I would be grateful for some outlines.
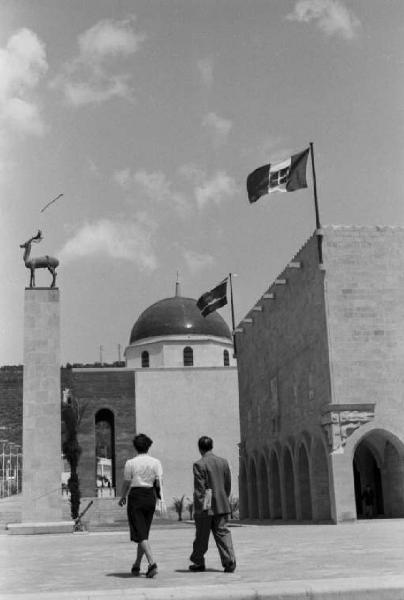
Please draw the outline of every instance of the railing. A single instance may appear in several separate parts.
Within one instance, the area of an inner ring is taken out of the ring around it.
[[[7,440],[0,440],[0,498],[8,497],[20,493],[22,488],[22,450],[21,446]]]

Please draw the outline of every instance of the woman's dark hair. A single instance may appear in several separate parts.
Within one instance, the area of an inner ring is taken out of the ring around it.
[[[133,444],[135,448],[138,453],[147,453],[149,449],[153,442],[147,435],[140,433],[135,436],[133,440]]]
[[[198,446],[200,451],[203,452],[207,452],[213,449],[213,439],[207,436],[202,436],[198,441]]]

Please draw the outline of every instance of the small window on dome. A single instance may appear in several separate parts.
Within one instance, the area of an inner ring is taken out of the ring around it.
[[[183,353],[183,362],[184,366],[193,366],[193,349],[190,347],[185,347]]]
[[[148,368],[150,365],[149,357],[149,353],[147,351],[143,351],[141,355],[141,364],[142,368]]]
[[[225,366],[229,366],[230,364],[229,356],[229,352],[226,348],[223,353],[224,365]]]

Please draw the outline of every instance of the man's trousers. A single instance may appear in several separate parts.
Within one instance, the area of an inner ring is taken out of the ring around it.
[[[204,556],[208,549],[210,532],[212,532],[220,557],[223,567],[228,566],[235,562],[235,556],[233,546],[231,533],[227,525],[227,515],[222,514],[218,515],[210,515],[202,513],[195,515],[195,520],[196,530],[195,539],[193,545],[193,551],[189,559],[195,564],[200,565],[204,564]]]

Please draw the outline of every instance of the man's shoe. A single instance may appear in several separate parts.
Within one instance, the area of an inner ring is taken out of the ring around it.
[[[132,575],[136,577],[140,576],[140,567],[137,567],[134,563],[131,569],[131,571]]]
[[[147,570],[146,575],[147,578],[153,578],[157,573],[158,572],[156,563],[152,563],[154,564],[150,564]]]
[[[236,567],[236,563],[235,561],[229,564],[224,567],[224,572],[227,573],[231,573],[235,571]]]
[[[205,565],[203,564],[193,564],[189,565],[189,570],[192,572],[204,572],[205,570]]]

